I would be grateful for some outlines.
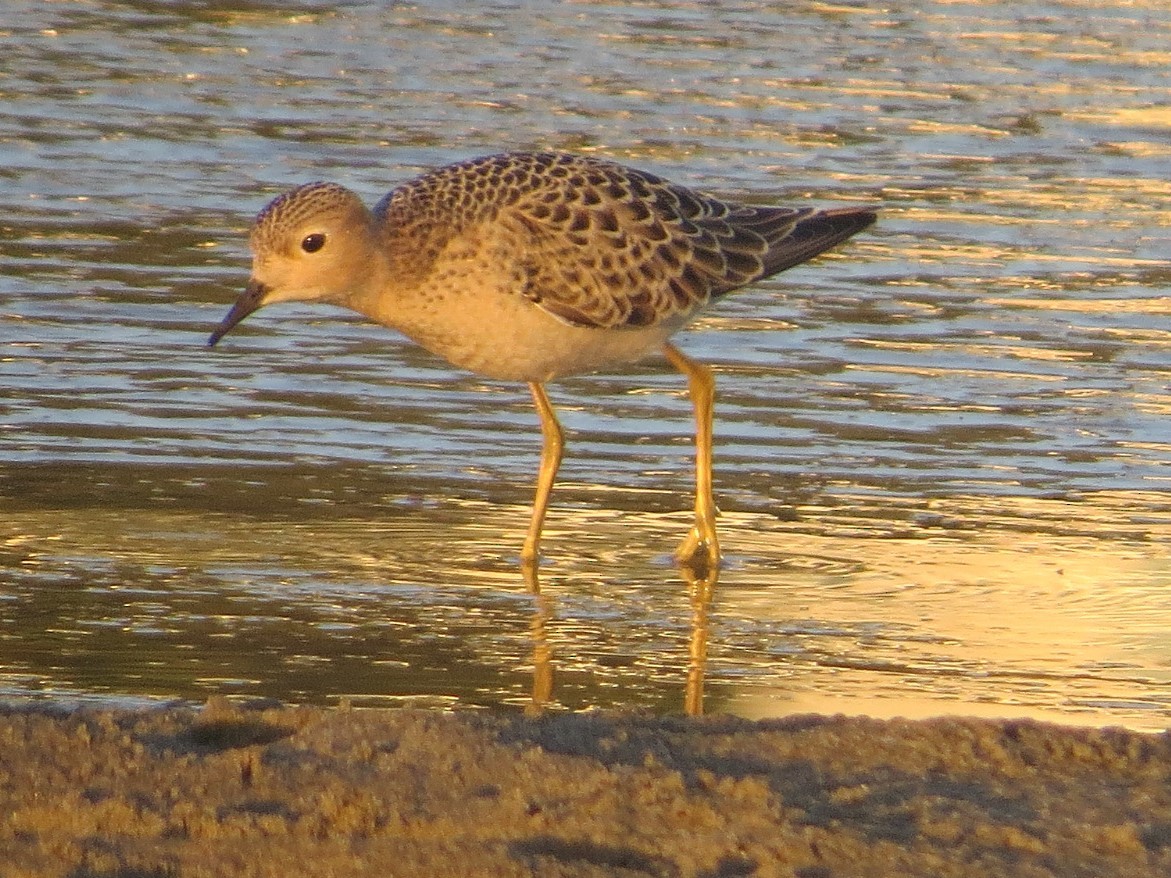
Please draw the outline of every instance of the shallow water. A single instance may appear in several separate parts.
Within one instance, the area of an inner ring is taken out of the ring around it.
[[[1171,270],[1170,11],[1156,3],[917,4],[906,10],[818,3],[603,5],[426,4],[14,3],[0,17],[0,503],[0,695],[12,698],[202,698],[217,691],[318,702],[525,704],[532,695],[534,654],[550,653],[556,703],[681,710],[691,648],[706,637],[705,709],[760,716],[810,710],[892,714],[983,713],[1164,729],[1171,714]],[[570,441],[547,531],[539,601],[517,570],[540,440],[526,391],[455,371],[388,331],[334,310],[281,306],[254,316],[213,351],[204,342],[247,277],[247,224],[273,194],[306,179],[337,179],[370,197],[431,165],[512,147],[563,147],[612,157],[722,195],[756,201],[880,205],[881,222],[834,254],[725,299],[678,342],[718,371],[716,483],[727,563],[704,614],[669,556],[686,529],[690,499],[690,415],[681,380],[660,361],[551,387]]]

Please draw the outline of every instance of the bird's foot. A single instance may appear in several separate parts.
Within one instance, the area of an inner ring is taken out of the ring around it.
[[[677,563],[700,571],[713,570],[717,568],[720,562],[720,551],[717,537],[714,531],[704,532],[698,525],[694,525],[675,553]]]

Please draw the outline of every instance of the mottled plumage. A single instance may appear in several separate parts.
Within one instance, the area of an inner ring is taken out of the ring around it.
[[[711,373],[678,352],[667,340],[719,296],[811,258],[873,223],[876,213],[868,208],[817,209],[749,206],[730,203],[670,183],[654,175],[595,158],[552,152],[498,154],[442,167],[395,188],[370,211],[351,191],[332,183],[309,183],[279,196],[258,215],[252,231],[253,271],[250,285],[211,337],[212,345],[253,310],[276,300],[319,300],[346,306],[404,333],[455,364],[489,376],[529,382],[540,414],[545,441],[537,500],[522,558],[534,562],[548,497],[560,458],[561,432],[542,385],[552,378],[619,365],[660,349],[688,378],[696,407],[698,471],[696,525],[679,554],[714,564],[719,557],[710,487]]]
[[[484,222],[496,223],[519,245],[515,257],[524,274],[524,297],[571,324],[603,328],[650,326],[685,319],[713,298],[810,258],[873,222],[873,211],[853,209],[836,211],[732,205],[669,183],[655,175],[598,159],[561,153],[517,153],[484,157],[438,169],[394,190],[375,207],[374,216],[397,234],[435,243],[445,242]]]

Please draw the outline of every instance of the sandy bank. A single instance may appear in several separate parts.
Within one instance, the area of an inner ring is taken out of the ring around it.
[[[630,875],[705,876],[786,875],[814,878],[845,876],[1171,876],[1171,737],[1016,722],[945,719],[913,722],[807,716],[758,723],[723,717],[692,719],[606,714],[562,714],[537,718],[495,713],[236,707],[217,701],[198,712],[176,709],[148,712],[0,710],[0,876],[139,878],[146,876],[555,876]]]

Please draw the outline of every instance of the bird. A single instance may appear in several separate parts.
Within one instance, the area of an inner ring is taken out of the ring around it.
[[[274,198],[256,217],[248,237],[253,260],[247,286],[207,341],[212,347],[248,315],[271,303],[312,300],[344,307],[395,330],[454,365],[489,378],[527,383],[539,417],[542,443],[532,514],[519,559],[525,568],[539,564],[541,533],[566,442],[545,385],[555,379],[627,365],[659,352],[686,379],[695,417],[695,518],[675,556],[680,563],[714,570],[720,562],[711,462],[714,385],[713,370],[683,354],[670,339],[727,293],[809,260],[876,222],[877,209],[857,206],[832,208],[761,206],[728,201],[601,157],[554,151],[512,151],[465,160],[434,169],[395,187],[370,210],[354,191],[333,182],[306,182]]]

